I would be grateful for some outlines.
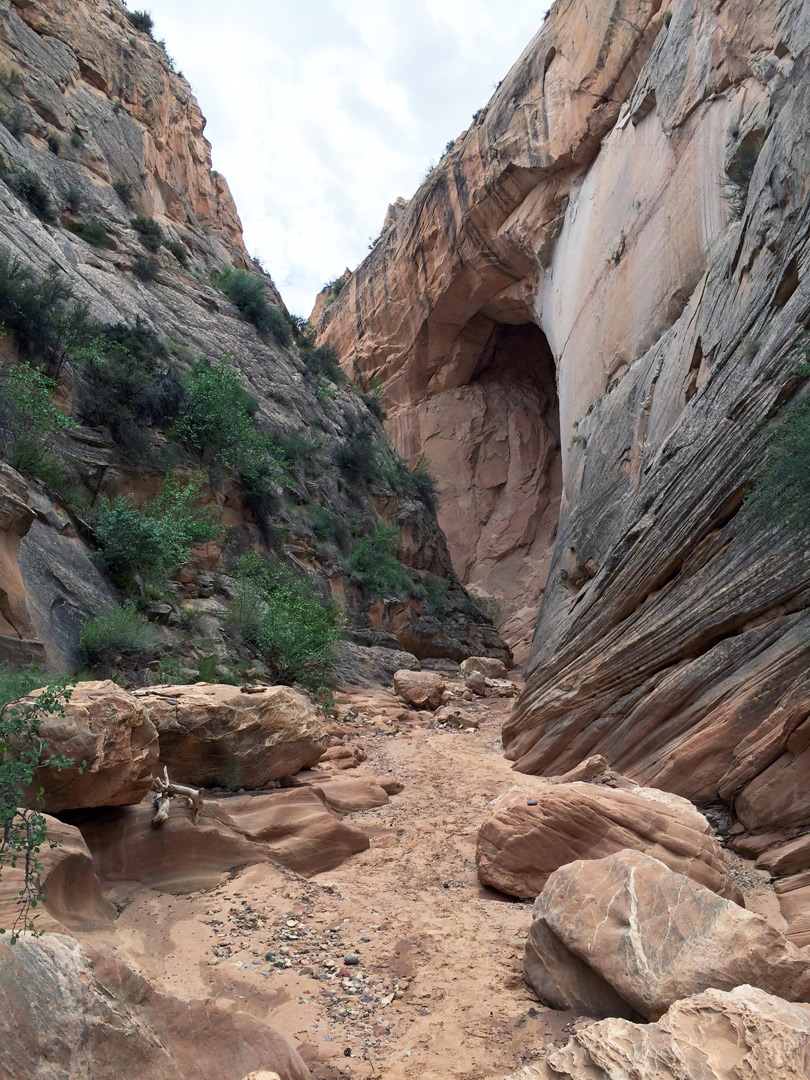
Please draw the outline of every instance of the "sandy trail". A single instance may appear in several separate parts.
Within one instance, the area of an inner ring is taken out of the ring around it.
[[[162,989],[187,997],[209,997],[270,1021],[298,1045],[316,1078],[456,1078],[470,1080],[505,1075],[546,1043],[559,1039],[575,1015],[543,1009],[522,980],[522,951],[530,925],[531,904],[511,901],[479,885],[474,862],[476,833],[490,800],[513,785],[517,778],[501,755],[500,730],[510,702],[496,699],[471,706],[481,726],[476,732],[452,732],[429,726],[413,728],[396,736],[380,735],[370,718],[357,720],[351,741],[363,747],[368,758],[362,771],[394,776],[406,786],[387,805],[348,817],[371,836],[371,849],[346,861],[340,868],[309,880],[271,865],[251,866],[208,891],[178,897],[133,885],[117,885],[113,897],[122,909],[112,934],[83,936],[107,941]]]

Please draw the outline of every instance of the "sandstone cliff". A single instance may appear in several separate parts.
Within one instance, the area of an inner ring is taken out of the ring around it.
[[[503,599],[505,636],[517,648],[526,643],[542,595],[523,691],[503,736],[508,755],[522,772],[561,773],[596,751],[634,779],[706,802],[720,795],[735,805],[749,853],[808,830],[810,806],[798,777],[806,771],[809,553],[780,527],[743,526],[742,500],[772,417],[803,385],[794,372],[809,328],[810,9],[806,3],[623,0],[599,6],[561,0],[489,103],[419,190],[323,316],[319,336],[338,346],[347,371],[385,384],[393,437],[406,456],[426,451],[441,482],[443,523],[464,579]],[[806,843],[794,839],[782,872],[795,874],[784,895],[805,891]]]
[[[256,403],[258,425],[286,448],[287,475],[273,497],[271,520],[261,521],[235,475],[212,472],[206,482],[206,498],[225,530],[221,539],[196,553],[196,567],[172,587],[182,601],[210,603],[208,653],[222,657],[222,627],[210,618],[225,611],[227,592],[218,595],[210,571],[228,571],[235,557],[248,548],[278,553],[313,572],[344,605],[363,645],[400,645],[423,656],[464,656],[482,651],[508,655],[488,619],[475,609],[455,576],[429,498],[419,498],[389,453],[377,417],[351,385],[306,367],[300,330],[290,323],[274,283],[246,254],[238,215],[225,180],[213,170],[200,107],[161,44],[131,24],[118,0],[0,0],[0,250],[40,276],[55,266],[57,277],[92,317],[107,325],[144,326],[165,344],[160,374],[176,381],[200,357],[230,357]],[[102,494],[132,493],[138,503],[157,489],[168,466],[186,475],[200,465],[171,446],[158,423],[144,426],[147,448],[137,454],[81,402],[82,364],[70,362],[56,365],[62,406],[81,424],[60,437],[59,452],[78,502],[31,478],[4,471],[0,659],[74,669],[80,626],[114,599],[110,585],[87,558],[93,546],[92,516],[84,511]],[[413,585],[411,595],[379,594],[350,578],[346,562],[358,539],[372,531],[379,517],[399,530],[397,553]],[[213,273],[235,267],[260,282],[292,345],[256,332],[215,284]],[[3,361],[18,360],[11,335],[3,339]],[[422,583],[427,577],[436,595],[429,606]],[[162,233],[163,244],[145,235],[143,227]],[[361,476],[357,473],[358,447],[366,452]],[[164,621],[178,617],[164,610],[152,613]],[[388,473],[373,464],[387,455]],[[340,532],[340,544],[323,532]],[[327,516],[315,521],[313,507]]]

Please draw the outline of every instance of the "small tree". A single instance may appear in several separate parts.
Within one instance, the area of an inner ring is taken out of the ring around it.
[[[57,432],[78,425],[51,402],[55,387],[53,381],[27,363],[23,362],[0,368],[0,451],[12,467],[28,474],[39,475],[42,465],[50,456],[50,441]]]
[[[73,762],[61,755],[48,754],[45,741],[41,733],[41,725],[49,715],[62,713],[71,692],[71,688],[61,685],[46,686],[33,700],[19,699],[4,703],[0,709],[0,873],[7,867],[20,869],[24,878],[16,898],[18,910],[11,928],[0,928],[0,934],[10,929],[12,945],[17,941],[22,931],[35,929],[31,912],[44,900],[39,879],[42,869],[38,856],[44,845],[49,843],[45,818],[38,810],[21,806],[34,779],[36,768],[44,766],[60,769],[70,766]]]

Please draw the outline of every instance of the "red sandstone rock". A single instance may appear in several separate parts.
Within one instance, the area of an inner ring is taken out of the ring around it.
[[[486,678],[495,679],[506,679],[508,673],[505,665],[502,661],[488,657],[469,657],[459,665],[459,674],[462,678],[472,672],[477,672]]]
[[[513,789],[493,802],[494,814],[479,828],[476,858],[479,879],[485,884],[519,898],[533,898],[541,892],[550,874],[561,866],[579,859],[599,859],[627,848],[642,851],[722,896],[742,903],[742,895],[727,871],[720,847],[707,820],[686,799],[653,789],[634,787],[620,790],[591,783],[550,783],[546,786],[528,786]]]
[[[574,1006],[590,1013],[629,1016],[631,1008],[650,1020],[659,1018],[673,1003],[709,988],[729,990],[746,983],[791,1001],[806,1001],[810,995],[810,961],[766,920],[721,897],[647,855],[629,849],[599,860],[573,862],[552,873],[535,904],[533,923],[525,953],[525,976],[543,1002],[559,1009]]]
[[[394,687],[397,694],[409,705],[417,709],[428,709],[435,710],[441,705],[443,693],[445,689],[445,682],[439,675],[425,671],[416,672],[408,670],[400,670],[394,674]]]
[[[238,687],[200,683],[189,686],[163,686],[137,691],[136,696],[146,709],[159,732],[161,765],[167,766],[172,780],[199,786],[224,786],[251,789],[265,787],[269,781],[293,774],[317,762],[328,744],[322,718],[306,697],[286,686],[268,687],[257,693],[242,693]]]

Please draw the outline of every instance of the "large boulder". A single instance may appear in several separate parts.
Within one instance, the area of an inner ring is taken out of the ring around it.
[[[495,812],[479,829],[476,858],[479,879],[485,884],[521,899],[537,897],[554,869],[579,859],[598,859],[627,848],[645,852],[664,862],[671,870],[682,873],[724,897],[742,902],[742,895],[726,869],[723,853],[707,820],[684,798],[653,789],[630,786],[620,789],[585,782],[549,783],[543,786],[535,785],[513,789],[495,801]]]
[[[143,704],[111,680],[79,683],[74,688],[62,714],[48,714],[40,727],[49,754],[62,754],[74,763],[64,770],[47,767],[38,768],[26,801],[34,801],[41,786],[44,794],[36,806],[53,815],[64,810],[138,803],[149,789],[158,761],[158,738],[156,729]],[[23,705],[34,704],[38,691],[21,700]]]
[[[810,961],[762,916],[749,912],[642,852],[626,850],[599,860],[573,862],[552,873],[536,902],[524,959],[525,976],[543,1002],[557,1008],[575,1007],[594,1014],[631,1016],[633,1010],[648,1019],[658,1019],[674,1002],[710,988],[729,990],[746,983],[791,1001],[810,1001]]]
[[[161,764],[167,766],[172,780],[199,786],[225,786],[234,788],[261,789],[270,782],[315,764],[327,746],[328,738],[319,713],[305,696],[286,686],[265,687],[255,692],[246,692],[235,686],[199,683],[189,686],[161,686],[137,691],[136,695],[159,731]]]
[[[669,1080],[766,1080],[805,1080],[810,1074],[810,1005],[791,1003],[750,986],[741,986],[729,992],[710,989],[674,1004],[656,1024],[639,1024],[612,1017],[577,1029],[564,1047],[552,1047],[543,1060],[509,1076],[508,1080]]]
[[[45,897],[44,905],[31,912],[37,931],[94,930],[110,925],[116,917],[116,908],[103,899],[92,856],[78,829],[45,814],[48,838],[37,857],[42,869],[38,876],[39,886]],[[16,866],[4,865],[0,877],[0,928],[10,929],[19,917],[20,908],[17,902],[24,879],[22,864]]]
[[[442,702],[442,695],[445,689],[445,683],[441,676],[428,671],[414,671],[403,669],[394,673],[393,680],[395,692],[409,705],[416,709],[425,709],[436,710]]]
[[[336,867],[348,857],[369,847],[369,839],[362,830],[346,824],[327,808],[326,798],[310,787],[296,787],[262,795],[215,799],[206,798],[197,824],[188,806],[173,805],[168,820],[158,828],[150,825],[154,808],[149,804],[104,811],[79,826],[103,882],[119,880],[135,881],[168,892],[181,893],[214,886],[225,872],[237,866],[266,861],[276,862],[306,876]]]
[[[506,666],[501,660],[491,657],[469,657],[460,664],[459,673],[463,678],[475,671],[486,678],[495,679],[506,679],[508,674]]]
[[[0,1039],[3,1077],[31,1080],[121,1080],[189,1080],[239,1080],[258,1068],[273,1069],[282,1080],[308,1080],[310,1073],[297,1053],[276,1030],[254,1015],[219,1007],[209,1000],[190,1000],[160,993],[107,949],[82,947],[75,940],[50,933],[40,938],[23,937],[15,946],[0,944]]]

